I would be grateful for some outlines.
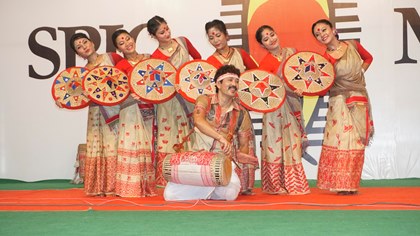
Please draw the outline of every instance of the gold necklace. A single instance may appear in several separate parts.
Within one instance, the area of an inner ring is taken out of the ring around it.
[[[229,46],[228,52],[225,57],[221,52],[220,52],[216,50],[216,51],[220,56],[220,57],[224,62],[228,62],[230,59],[231,55],[233,52]]]
[[[342,46],[341,42],[339,42],[338,47],[334,49],[335,48],[329,49],[331,48],[327,48],[329,52],[330,51],[332,52],[337,51],[341,51]]]
[[[136,60],[128,60],[128,62],[132,65],[138,64],[136,63],[139,61]]]
[[[161,50],[166,51],[170,53],[174,50],[172,46],[171,46],[167,48],[161,47],[160,48]]]
[[[100,65],[102,61],[102,59],[101,55],[97,55],[97,56],[94,61],[90,63],[90,62],[87,64],[91,64],[93,68],[94,68]]]
[[[136,54],[135,56],[130,59],[127,59],[130,64],[133,64],[131,65],[137,64],[138,61],[141,61],[137,59],[139,58],[139,54]]]
[[[280,63],[282,60],[282,47],[279,51],[279,55],[275,54],[276,53],[271,53]]]
[[[165,47],[159,47],[161,50],[165,51],[165,49],[168,53],[172,53],[170,52],[174,51],[174,49],[172,45],[173,44],[172,41],[172,39],[168,47],[167,48]]]

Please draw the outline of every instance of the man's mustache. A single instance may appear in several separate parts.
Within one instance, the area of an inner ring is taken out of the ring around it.
[[[235,91],[239,89],[235,86],[229,86],[228,88],[229,90],[233,88],[234,90],[235,88]]]

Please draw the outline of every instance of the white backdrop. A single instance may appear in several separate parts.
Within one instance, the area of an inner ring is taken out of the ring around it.
[[[55,75],[48,79],[34,79],[29,76],[28,66],[32,65],[39,74],[49,74],[53,66],[51,62],[32,53],[28,45],[28,37],[34,29],[46,26],[56,30],[57,37],[54,41],[49,34],[41,33],[37,34],[37,42],[56,51],[60,56],[61,64],[59,72],[65,68],[65,48],[67,44],[62,31],[57,30],[58,27],[92,26],[101,33],[101,45],[98,51],[105,52],[105,30],[98,29],[100,25],[121,25],[129,31],[140,24],[145,23],[154,15],[159,15],[165,18],[171,28],[173,36],[187,36],[205,59],[214,51],[207,40],[204,29],[205,22],[215,19],[227,19],[221,17],[220,12],[225,9],[220,0],[205,1],[187,0],[143,0],[119,2],[106,0],[96,0],[92,1],[76,0],[71,1],[47,0],[29,1],[28,0],[0,1],[0,24],[2,32],[0,39],[0,67],[1,73],[0,102],[0,178],[16,179],[30,181],[49,179],[69,179],[73,177],[77,144],[85,142],[87,109],[73,111],[56,108],[51,96],[51,86]],[[372,145],[367,148],[363,179],[378,179],[420,177],[420,109],[418,104],[420,97],[418,90],[420,86],[420,41],[412,27],[420,27],[420,22],[407,28],[409,57],[418,61],[413,64],[394,64],[402,57],[403,37],[403,16],[393,10],[397,8],[413,8],[420,14],[420,1],[398,0],[353,1],[334,1],[336,2],[356,2],[362,32],[357,35],[374,57],[374,61],[366,75],[368,90],[370,94],[376,131]],[[150,53],[158,46],[143,29],[138,38],[138,51]],[[304,162],[306,172],[309,179],[316,179],[316,167]],[[319,157],[319,147],[310,147],[309,151],[317,160]],[[77,59],[76,65],[85,65],[84,61]],[[255,4],[262,1],[250,1]]]

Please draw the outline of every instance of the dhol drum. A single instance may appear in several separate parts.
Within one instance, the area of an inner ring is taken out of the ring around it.
[[[120,70],[114,67],[108,66],[101,66],[93,69],[89,72],[83,80],[83,88],[87,93],[90,99],[99,104],[106,106],[110,106],[118,104],[124,101],[129,95],[130,89],[128,83],[128,77]]]
[[[298,52],[289,57],[284,64],[283,71],[284,79],[286,83],[292,90],[300,89],[304,92],[301,94],[308,96],[316,96],[325,94],[333,84],[335,76],[333,65],[325,58],[321,55],[313,52],[309,52],[301,51],[303,52]]]
[[[238,96],[242,105],[248,109],[253,111],[258,112],[264,113],[271,112],[279,108],[285,101],[286,91],[283,83],[279,77],[271,73],[265,71],[263,70],[255,69],[253,70],[248,70],[241,74],[238,89]]]
[[[230,181],[232,173],[232,166],[231,161],[222,154],[205,151],[200,151],[198,152],[187,152],[171,154],[166,157],[163,162],[163,174],[166,181],[175,183],[188,185],[201,186],[226,186]]]
[[[54,100],[59,102],[63,108],[72,109],[80,109],[85,107],[89,105],[90,101],[87,94],[84,92],[82,84],[83,76],[84,78],[89,71],[83,67],[69,67],[58,74],[53,83],[52,90],[52,95]]]
[[[178,93],[182,95],[186,100],[192,103],[195,103],[196,98],[201,95],[208,94],[215,94],[215,84],[214,77],[217,69],[209,63],[203,60],[194,60],[184,64],[179,68],[176,79],[176,83],[178,86]]]
[[[146,102],[158,104],[158,103],[162,103],[167,101],[174,97],[176,93],[175,84],[177,70],[173,65],[166,61],[158,59],[147,59],[142,61],[141,61],[134,66],[133,70],[129,79],[129,85],[132,92],[138,96],[138,98]]]

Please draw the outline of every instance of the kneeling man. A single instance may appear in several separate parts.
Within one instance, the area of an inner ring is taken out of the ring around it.
[[[201,95],[196,99],[195,108],[193,115],[195,128],[195,133],[193,143],[194,147],[194,151],[204,150],[212,152],[221,153],[232,160],[232,169],[237,169],[232,174],[230,181],[228,185],[219,187],[186,185],[169,182],[165,188],[164,195],[165,200],[194,200],[203,199],[226,200],[235,200],[241,190],[241,182],[239,178],[241,170],[236,166],[246,164],[258,166],[258,161],[253,151],[253,131],[251,119],[249,113],[244,107],[240,105],[237,99],[237,94],[240,71],[235,67],[231,65],[226,65],[219,68],[215,74],[216,88],[216,94],[212,95]]]

